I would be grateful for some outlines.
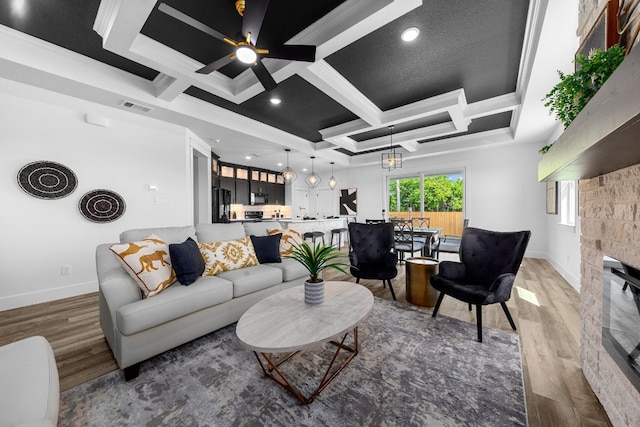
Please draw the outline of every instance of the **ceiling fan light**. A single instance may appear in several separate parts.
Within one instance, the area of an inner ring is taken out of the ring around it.
[[[401,35],[401,39],[406,42],[409,42],[414,40],[419,36],[420,32],[421,31],[417,28],[415,27],[411,27],[404,30]]]
[[[247,46],[240,46],[236,51],[236,55],[239,60],[244,63],[248,64],[252,64],[257,61],[257,56],[254,50]]]

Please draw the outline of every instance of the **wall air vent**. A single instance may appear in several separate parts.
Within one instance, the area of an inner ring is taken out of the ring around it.
[[[125,100],[124,100],[119,104],[122,106],[126,108],[145,113],[152,111],[152,108],[147,106],[135,103],[131,101]]]

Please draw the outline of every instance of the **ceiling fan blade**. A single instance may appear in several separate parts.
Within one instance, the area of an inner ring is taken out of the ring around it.
[[[220,40],[224,41],[225,35],[215,30],[191,17],[176,9],[164,3],[161,3],[158,8],[158,10],[188,25],[193,27]]]
[[[269,46],[269,53],[264,56],[271,58],[301,61],[314,62],[315,60],[316,47],[309,45],[283,45],[279,46]]]
[[[245,7],[242,25],[242,32],[243,38],[246,38],[247,34],[251,32],[251,44],[255,45],[257,41],[266,12],[269,0],[246,0],[246,5]]]
[[[267,92],[271,91],[277,87],[277,84],[269,72],[259,59],[255,64],[251,67],[254,72],[256,76],[263,86]]]
[[[209,74],[227,65],[233,61],[235,57],[229,56],[225,56],[215,61],[196,71],[197,73],[204,74]]]

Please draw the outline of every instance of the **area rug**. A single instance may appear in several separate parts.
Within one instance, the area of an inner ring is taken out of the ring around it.
[[[125,383],[121,371],[116,371],[61,393],[59,425],[66,426],[388,426],[527,426],[518,335],[485,327],[483,344],[476,342],[476,325],[443,316],[432,318],[430,311],[376,298],[372,311],[359,327],[359,354],[311,404],[303,405],[292,395],[263,374],[253,353],[243,348],[236,337],[234,324],[143,362],[139,378]],[[328,344],[316,350],[300,353],[281,366],[290,378],[305,394],[311,394],[321,377],[327,354],[336,348]]]

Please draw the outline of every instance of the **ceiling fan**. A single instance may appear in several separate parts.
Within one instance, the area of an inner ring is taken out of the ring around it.
[[[267,92],[278,86],[275,81],[262,62],[261,57],[311,62],[315,61],[315,55],[316,47],[311,45],[290,45],[270,46],[266,48],[258,48],[256,45],[266,12],[269,0],[239,0],[235,2],[237,12],[243,17],[242,28],[237,40],[232,39],[163,2],[159,5],[158,10],[182,22],[208,34],[233,46],[235,50],[232,54],[212,62],[196,71],[197,73],[208,74],[225,66],[237,59],[241,62],[250,65],[256,76]]]

